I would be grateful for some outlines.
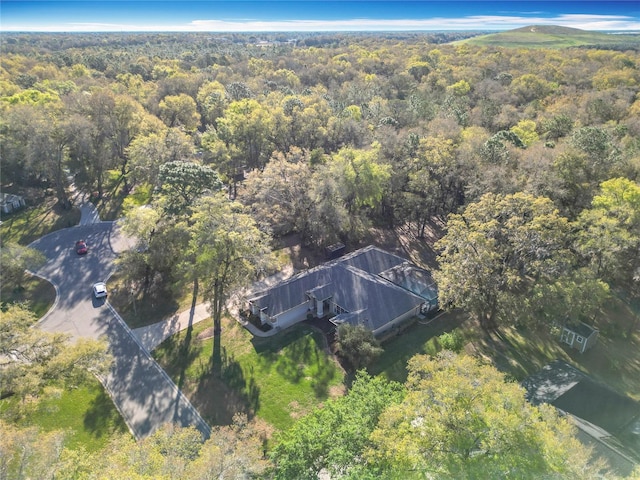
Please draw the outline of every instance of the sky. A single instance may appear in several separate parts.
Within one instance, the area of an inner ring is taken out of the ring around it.
[[[59,1],[55,0],[0,0],[0,31],[55,32],[203,31],[220,32],[421,31],[502,31],[530,25],[558,25],[586,30],[640,32],[640,0],[602,1],[584,0],[576,1],[450,0],[446,1],[410,0],[288,0],[280,1],[258,0],[195,1],[157,0],[128,1],[124,0],[83,1],[75,0]]]

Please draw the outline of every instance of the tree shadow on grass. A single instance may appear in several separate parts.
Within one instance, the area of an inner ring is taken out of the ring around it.
[[[83,424],[85,429],[89,432],[96,438],[100,438],[111,435],[115,432],[122,433],[127,432],[127,427],[118,410],[115,408],[112,400],[104,389],[100,389],[99,394],[94,398],[84,416]]]
[[[259,365],[266,370],[274,368],[277,373],[284,379],[292,383],[297,384],[305,378],[311,378],[311,385],[317,398],[327,398],[330,381],[334,379],[338,369],[332,359],[322,353],[324,350],[321,337],[322,333],[306,326],[301,326],[285,333],[280,337],[270,337],[266,339],[253,338],[252,342],[259,356]]]
[[[254,372],[245,372],[240,364],[226,348],[218,346],[214,348],[214,354],[208,362],[199,364],[197,376],[198,380],[194,395],[195,402],[199,411],[211,425],[232,425],[234,415],[238,413],[245,414],[251,420],[260,406],[260,389],[254,377]]]

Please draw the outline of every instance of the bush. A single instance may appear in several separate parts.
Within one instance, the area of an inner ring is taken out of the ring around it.
[[[462,336],[458,331],[455,330],[451,332],[446,332],[442,334],[438,337],[438,342],[443,349],[448,350],[455,352],[459,352],[464,345],[464,340]]]
[[[383,351],[378,342],[371,331],[362,325],[353,325],[345,323],[338,326],[338,333],[336,343],[337,351],[340,356],[348,361],[354,370],[369,366]]]

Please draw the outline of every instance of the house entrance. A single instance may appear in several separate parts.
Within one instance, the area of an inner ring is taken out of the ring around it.
[[[561,337],[561,341],[569,345],[573,345],[573,344],[575,337],[575,333],[565,329],[562,333]]]

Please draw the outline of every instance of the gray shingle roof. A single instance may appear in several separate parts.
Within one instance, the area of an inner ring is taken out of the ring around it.
[[[422,304],[424,299],[382,278],[377,274],[406,262],[406,260],[375,247],[365,247],[337,260],[322,265],[301,273],[263,292],[256,294],[251,300],[253,304],[266,311],[268,316],[275,316],[287,311],[307,301],[308,291],[319,301],[331,297],[332,301],[347,311],[358,315],[345,316],[345,321],[364,323],[374,331],[397,317]]]
[[[588,338],[598,330],[582,322],[577,322],[579,323],[574,323],[565,325],[565,329],[566,328],[574,332],[583,337]]]
[[[375,246],[368,246],[353,252],[340,258],[336,262],[355,267],[368,273],[377,275],[384,271],[407,262],[407,260],[403,258],[385,251]]]

